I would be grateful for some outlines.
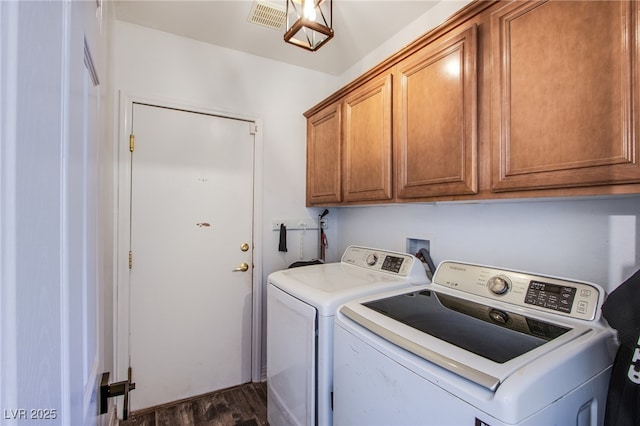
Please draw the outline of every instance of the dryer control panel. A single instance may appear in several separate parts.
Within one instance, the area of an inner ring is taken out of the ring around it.
[[[433,283],[468,293],[527,308],[539,310],[585,320],[594,320],[599,319],[599,307],[602,303],[605,292],[600,286],[591,283],[518,271],[506,270],[487,266],[448,261],[444,261],[439,265],[433,278]]]
[[[429,283],[423,265],[417,258],[409,254],[372,248],[356,246],[348,246],[342,257],[341,262],[347,264],[379,272],[383,272],[403,277],[407,277],[415,284],[422,284]]]

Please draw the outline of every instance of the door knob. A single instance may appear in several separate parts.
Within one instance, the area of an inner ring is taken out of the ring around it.
[[[237,268],[233,269],[233,272],[245,272],[249,269],[249,265],[247,263],[243,262]]]

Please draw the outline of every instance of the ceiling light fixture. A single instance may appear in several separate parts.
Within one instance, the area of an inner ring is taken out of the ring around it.
[[[286,14],[287,18],[286,32],[283,39],[287,42],[311,51],[317,50],[333,37],[332,20],[332,0],[287,0]]]

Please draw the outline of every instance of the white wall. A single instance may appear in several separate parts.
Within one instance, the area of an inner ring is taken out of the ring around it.
[[[559,200],[541,199],[537,201],[466,203],[446,203],[345,208],[338,210],[339,251],[351,244],[357,244],[406,251],[406,238],[429,239],[435,264],[444,260],[459,260],[595,282],[610,291],[640,267],[640,196],[617,198]]]

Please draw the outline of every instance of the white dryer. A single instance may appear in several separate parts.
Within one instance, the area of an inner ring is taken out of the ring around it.
[[[342,257],[341,262],[307,266],[279,271],[269,275],[267,293],[267,363],[268,419],[271,426],[290,425],[332,425],[333,332],[334,317],[339,306],[358,297],[390,290],[429,283],[423,264],[410,254],[349,245]]]

